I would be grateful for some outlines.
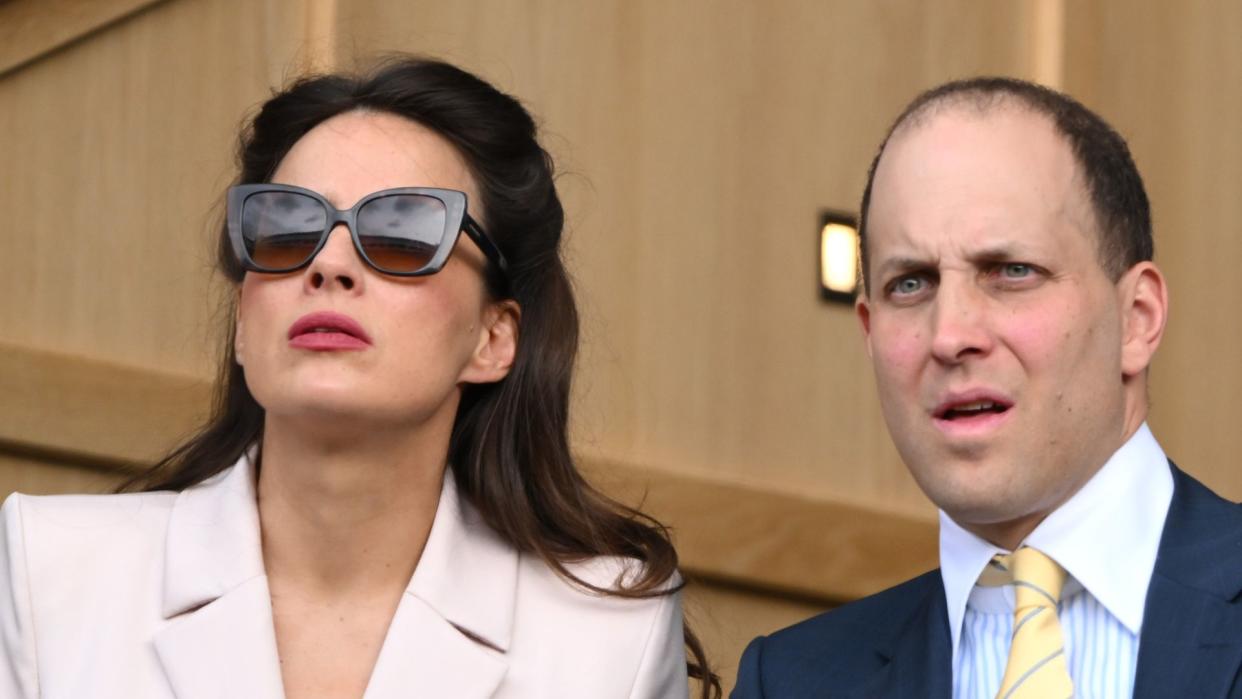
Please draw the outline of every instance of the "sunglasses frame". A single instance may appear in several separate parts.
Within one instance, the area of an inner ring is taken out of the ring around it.
[[[427,276],[440,271],[452,252],[463,230],[507,280],[507,261],[496,244],[467,212],[467,195],[463,192],[451,189],[416,187],[391,188],[371,193],[358,200],[351,208],[344,210],[338,209],[323,196],[312,190],[292,185],[268,183],[231,185],[227,193],[227,229],[235,256],[244,269],[258,273],[279,274],[294,272],[309,265],[325,246],[331,232],[339,224],[345,224],[349,232],[356,252],[369,267],[383,274],[402,277]],[[384,269],[371,260],[363,248],[357,229],[357,215],[359,210],[368,203],[380,198],[403,194],[429,197],[440,201],[445,207],[445,227],[438,248],[429,262],[420,269],[408,272]],[[307,196],[319,202],[327,215],[327,224],[313,250],[303,262],[287,268],[269,268],[258,265],[247,252],[241,225],[241,216],[246,201],[253,195],[268,192],[283,192]]]

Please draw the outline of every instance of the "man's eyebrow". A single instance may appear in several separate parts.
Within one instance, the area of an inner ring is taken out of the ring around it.
[[[876,269],[876,275],[882,277],[893,272],[906,272],[920,269],[924,269],[935,266],[935,262],[927,259],[910,257],[899,256],[885,259]]]
[[[1030,256],[1031,252],[1015,245],[1007,244],[988,247],[971,253],[969,257],[973,263],[990,263],[1010,261]]]

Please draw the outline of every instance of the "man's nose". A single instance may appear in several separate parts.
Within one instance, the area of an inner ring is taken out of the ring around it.
[[[331,232],[323,248],[318,252],[305,271],[305,284],[309,290],[328,290],[338,288],[345,291],[360,291],[363,278],[363,262],[354,247],[349,231],[344,224],[339,224]]]
[[[933,311],[932,343],[931,352],[938,361],[947,364],[958,364],[973,356],[984,356],[992,350],[994,340],[990,325],[989,310],[989,300],[984,292],[975,285],[964,280],[943,280],[938,290]]]

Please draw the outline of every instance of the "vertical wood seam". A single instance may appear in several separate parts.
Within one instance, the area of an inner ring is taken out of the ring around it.
[[[305,32],[304,39],[310,65],[314,72],[329,72],[338,69],[337,37],[339,22],[339,0],[308,0],[305,7]]]
[[[1063,89],[1064,77],[1065,35],[1065,0],[1028,0],[1028,15],[1032,32],[1030,63],[1030,76],[1033,81],[1058,90]]]

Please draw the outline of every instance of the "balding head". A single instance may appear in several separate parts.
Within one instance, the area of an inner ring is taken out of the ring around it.
[[[1046,116],[1066,142],[1073,154],[1090,202],[1098,239],[1098,254],[1101,267],[1115,280],[1136,263],[1152,259],[1154,251],[1150,209],[1143,183],[1124,139],[1100,117],[1069,96],[1029,82],[1004,77],[984,77],[947,83],[923,93],[913,100],[891,126],[870,167],[860,210],[860,230],[864,292],[869,294],[870,262],[867,232],[876,170],[890,142],[904,132],[919,128],[944,110],[963,109],[975,112],[982,117],[998,109],[1024,109]]]

